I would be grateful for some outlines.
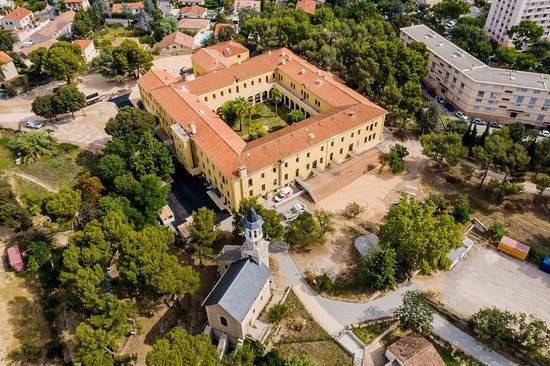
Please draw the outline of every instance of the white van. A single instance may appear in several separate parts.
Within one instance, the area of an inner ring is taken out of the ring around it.
[[[279,202],[291,196],[293,192],[292,188],[288,187],[284,187],[274,198],[274,200],[275,202]]]

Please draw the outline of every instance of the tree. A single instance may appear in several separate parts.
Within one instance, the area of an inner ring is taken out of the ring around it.
[[[179,264],[177,257],[168,253],[169,247],[173,244],[174,234],[169,229],[147,226],[143,230],[130,232],[128,236],[122,241],[119,247],[120,255],[118,268],[121,280],[127,285],[130,291],[147,301],[152,301],[163,295],[177,295],[181,297],[195,292],[199,285],[199,276],[191,267],[184,267]]]
[[[550,176],[543,176],[541,177],[534,177],[532,178],[532,182],[536,184],[536,187],[539,192],[535,199],[535,202],[539,202],[542,198],[545,191],[549,186],[550,188]]]
[[[56,139],[47,132],[43,131],[32,131],[23,134],[18,137],[16,141],[16,148],[21,154],[25,162],[29,162],[34,161],[46,155],[52,155],[57,150],[58,146]]]
[[[363,212],[364,212],[365,208],[356,202],[351,202],[346,205],[345,211],[344,209],[345,215],[349,218],[354,218],[356,217]]]
[[[462,234],[460,225],[456,223],[452,217],[445,213],[437,213],[437,207],[431,202],[420,203],[413,197],[403,195],[399,201],[391,207],[385,217],[385,222],[380,229],[380,239],[384,248],[393,248],[396,253],[399,267],[408,271],[419,270],[425,274],[437,269],[447,269],[450,263],[447,254],[450,250],[458,248],[462,245]]]
[[[511,145],[512,143],[507,134],[507,130],[503,129],[503,130],[496,132],[485,138],[481,146],[475,146],[473,149],[474,155],[479,166],[483,171],[483,173],[479,187],[482,188],[488,173],[490,167],[496,160],[498,156],[502,156],[506,147]],[[486,131],[488,131],[487,127]]]
[[[74,117],[74,112],[75,112],[85,107],[86,103],[85,99],[85,95],[79,90],[75,84],[71,84],[62,86],[54,93],[53,102],[59,112],[62,113],[71,112],[73,119]]]
[[[5,179],[0,179],[0,226],[22,229],[26,229],[32,226],[32,222],[29,211],[23,207],[21,205],[17,200],[15,195],[12,190],[11,186]]]
[[[32,109],[31,107],[32,112],[39,116],[40,116],[49,120],[56,117],[60,112],[57,105],[54,102],[54,96],[52,93],[51,95],[37,96],[32,103]]]
[[[252,141],[256,139],[260,138],[264,136],[268,133],[262,124],[258,123],[254,123],[249,126],[248,133],[248,137],[247,141]]]
[[[404,158],[408,155],[408,151],[406,147],[400,144],[396,144],[391,146],[388,153],[381,156],[380,159],[381,165],[382,163],[381,169],[383,169],[385,165],[389,165],[391,171],[395,174],[403,172],[405,169],[405,163]]]
[[[284,236],[284,240],[292,247],[298,247],[307,249],[324,244],[327,240],[322,231],[319,223],[311,213],[307,212],[304,212],[299,215],[287,225],[287,230]]]
[[[462,137],[457,133],[453,132],[448,134],[430,134],[421,136],[421,142],[423,149],[423,153],[434,161],[439,168],[449,168],[455,166],[463,158],[467,155],[467,148],[462,145]]]
[[[43,204],[43,212],[54,221],[68,221],[73,219],[80,207],[81,199],[81,195],[80,191],[71,189],[66,186],[62,186],[58,192],[49,193],[44,197]]]
[[[426,112],[423,113],[420,118],[417,119],[417,121],[420,125],[422,134],[428,134],[433,132],[436,128],[438,124],[442,123],[442,119],[444,114],[441,108],[437,102],[431,102]]]
[[[494,164],[500,171],[504,172],[503,182],[507,180],[508,176],[520,178],[524,175],[530,160],[530,158],[522,144],[514,143],[510,141],[510,142],[498,149],[498,153],[495,157]]]
[[[91,9],[92,9],[96,18],[98,19],[99,23],[103,24],[106,18],[110,17],[111,15],[111,9],[107,6],[103,0],[90,0]]]
[[[469,198],[467,194],[461,194],[457,199],[454,204],[454,206],[452,214],[456,221],[460,223],[464,223],[470,220],[471,211],[472,211]]]
[[[63,41],[60,41],[52,45],[43,56],[42,61],[42,70],[47,74],[57,80],[66,80],[67,84],[71,84],[73,79],[78,75],[86,71],[87,67],[81,54],[81,50],[78,45]]]
[[[457,19],[461,16],[469,13],[470,7],[468,3],[464,1],[460,0],[444,0],[437,4],[433,8],[433,12],[436,18],[440,21],[442,20]]]
[[[305,355],[296,355],[288,356],[285,360],[284,366],[313,366],[315,365],[313,361],[309,356],[304,354]]]
[[[11,31],[5,30],[1,29],[3,30],[0,30],[0,51],[9,52],[9,51],[13,51],[13,47],[15,42],[15,40]]]
[[[129,66],[127,60],[122,53],[118,53],[116,56],[116,60],[113,54],[113,50],[108,48],[103,48],[100,52],[99,56],[92,60],[92,68],[96,70],[99,74],[105,78],[115,80],[119,82],[123,82],[124,76],[129,72]]]
[[[243,129],[243,120],[245,116],[247,116],[252,107],[250,103],[242,97],[239,97],[234,100],[234,112],[238,119],[239,120],[240,130],[241,132]]]
[[[30,361],[36,361],[40,356],[42,352],[40,347],[33,342],[24,342],[21,346],[19,351],[21,355],[25,360]]]
[[[136,42],[126,39],[120,45],[112,51],[113,58],[117,63],[121,63],[127,65],[127,70],[132,72],[134,77],[137,78],[149,70],[152,66],[152,54],[149,52],[140,48]]]
[[[29,245],[27,249],[28,259],[27,263],[28,267],[31,271],[36,272],[46,263],[50,260],[51,256],[51,244],[47,242],[43,241],[32,241]]]
[[[487,40],[483,28],[476,24],[472,24],[463,22],[461,17],[461,21],[451,30],[452,41],[458,46],[464,49],[468,52],[479,58],[484,62],[488,62],[493,53],[493,47]]]
[[[112,185],[117,177],[121,176],[127,173],[127,168],[126,161],[118,155],[111,154],[107,154],[102,157],[98,163],[97,168],[97,175],[108,185]]]
[[[293,110],[289,112],[286,117],[286,121],[288,124],[292,124],[303,120],[305,119],[305,116],[301,111],[297,110]]]
[[[274,103],[275,107],[275,112],[278,116],[278,106],[281,102],[283,97],[281,91],[277,88],[272,88],[270,98],[273,103]]]
[[[502,202],[506,197],[521,194],[523,191],[523,187],[516,183],[504,181],[500,181],[496,179],[491,179],[487,185],[487,189],[494,195],[497,202]]]
[[[525,138],[526,134],[525,126],[521,123],[519,122],[515,122],[507,126],[509,136],[514,143],[521,143],[524,138]]]
[[[119,109],[116,116],[109,119],[105,127],[105,132],[114,138],[127,138],[132,141],[136,141],[143,135],[147,133],[153,133],[157,123],[156,117],[148,112],[132,107],[126,106],[120,109]]]
[[[162,40],[165,36],[173,33],[177,31],[178,21],[174,16],[170,15],[164,18],[160,18],[158,21],[154,21],[151,26],[153,32],[153,36],[157,42]]]
[[[98,177],[92,176],[90,172],[88,171],[77,177],[83,201],[87,202],[96,207],[103,191],[105,191],[105,188],[101,181]]]
[[[525,19],[520,21],[520,23],[511,27],[507,32],[507,34],[514,44],[515,47],[519,50],[525,49],[533,44],[539,40],[544,34],[544,28],[538,25],[532,20]]]
[[[399,319],[401,329],[410,329],[423,335],[427,335],[431,332],[433,319],[433,311],[427,302],[425,294],[418,290],[411,291],[406,291],[403,295],[403,304],[397,309],[396,313]]]
[[[131,170],[135,173],[138,178],[149,174],[153,174],[162,177],[172,174],[174,172],[174,168],[172,158],[168,149],[163,143],[155,138],[151,132],[148,132],[143,134],[139,142],[135,147],[134,152],[130,159]]]
[[[146,360],[146,366],[182,365],[197,366],[214,366],[218,365],[218,354],[215,347],[208,336],[202,334],[195,336],[191,335],[184,329],[179,327],[175,327],[163,338],[156,341],[151,350],[147,353]]]
[[[335,228],[334,224],[333,217],[334,216],[332,212],[325,210],[316,210],[315,213],[315,218],[319,224],[319,225],[320,230],[323,236],[327,233],[333,233],[335,232]]]
[[[193,219],[193,223],[191,229],[192,242],[195,249],[198,252],[200,265],[202,268],[203,264],[202,259],[203,255],[212,255],[212,250],[211,245],[213,244],[217,237],[219,230],[215,230],[216,218],[214,211],[202,206],[197,211],[193,211],[192,215]]]
[[[396,280],[395,278],[397,269],[396,253],[393,249],[388,248],[380,251],[366,263],[364,265],[361,271],[366,286],[373,290],[379,291],[383,291],[395,288]]]
[[[91,35],[93,31],[99,24],[100,19],[97,16],[96,12],[92,7],[87,9],[76,12],[71,28],[72,33],[75,38],[80,39],[88,39]]]
[[[241,199],[238,211],[233,214],[233,235],[236,236],[242,234],[243,230],[241,222],[251,208],[249,207],[254,207],[255,211],[264,219],[263,232],[267,239],[274,241],[282,238],[284,234],[284,228],[282,224],[282,214],[275,209],[267,209],[257,201],[256,197]]]

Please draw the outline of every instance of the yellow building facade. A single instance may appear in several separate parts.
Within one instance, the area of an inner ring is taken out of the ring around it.
[[[267,197],[298,180],[305,180],[316,172],[322,172],[333,163],[340,163],[351,157],[374,147],[380,142],[386,111],[346,86],[333,75],[315,67],[285,48],[255,57],[222,70],[200,76],[190,81],[177,80],[163,71],[150,71],[141,78],[138,83],[143,104],[148,111],[158,117],[163,131],[171,137],[169,142],[182,165],[193,175],[201,174],[219,190],[220,198],[234,210],[238,209],[240,201],[244,198],[255,196]],[[224,102],[241,96],[255,104],[268,100],[274,88],[281,90],[282,103],[291,109],[301,110],[307,118],[249,143],[242,140],[216,113]]]

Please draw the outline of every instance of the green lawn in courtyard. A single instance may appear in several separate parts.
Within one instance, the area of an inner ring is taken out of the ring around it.
[[[235,123],[234,129],[242,138],[246,140],[248,133],[248,129],[251,124],[262,124],[268,133],[273,132],[287,126],[286,117],[290,110],[282,104],[279,105],[277,109],[277,115],[275,112],[275,106],[270,102],[254,104],[254,113],[251,118],[245,117],[243,120],[243,131],[239,131],[239,121]]]

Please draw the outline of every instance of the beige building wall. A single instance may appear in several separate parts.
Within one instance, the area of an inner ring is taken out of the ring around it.
[[[159,48],[158,51],[159,55],[165,56],[174,55],[182,55],[191,54],[195,51],[194,50],[184,46],[183,45],[174,43],[165,47]]]
[[[0,70],[6,80],[10,80],[18,76],[19,76],[18,72],[13,62],[9,62],[4,64],[0,65]]]
[[[98,53],[93,43],[93,41],[86,49],[82,51],[82,55],[86,63],[90,63],[94,58],[98,56]]]
[[[29,30],[36,27],[36,22],[34,16],[34,14],[30,14],[20,20],[11,18],[0,18],[0,22],[4,30],[18,30],[20,29]]]

